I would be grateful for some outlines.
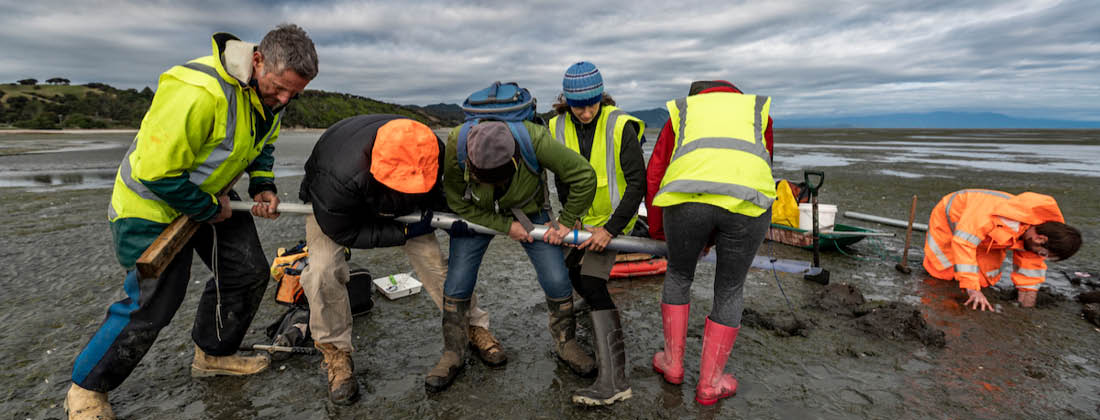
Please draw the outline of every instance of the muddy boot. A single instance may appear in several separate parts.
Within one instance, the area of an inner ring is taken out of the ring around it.
[[[705,323],[702,355],[700,365],[700,377],[695,399],[702,405],[714,405],[719,399],[728,397],[735,394],[738,384],[737,380],[730,375],[722,373],[739,331],[739,327],[730,327],[711,321],[708,316]]]
[[[326,370],[329,387],[329,397],[332,402],[341,405],[350,405],[359,397],[359,386],[354,376],[354,366],[350,352],[341,350],[331,343],[315,343],[315,347],[323,354],[322,369]]]
[[[441,392],[450,386],[465,365],[466,351],[469,342],[468,311],[470,307],[470,299],[458,299],[444,296],[443,309],[443,325],[444,351],[440,360],[434,368],[430,371],[425,379],[425,388],[429,393]]]
[[[653,370],[663,375],[664,380],[672,384],[682,384],[684,375],[683,362],[687,328],[690,311],[690,304],[674,305],[662,303],[661,307],[665,345],[665,350],[654,355],[653,360]]]
[[[613,309],[591,312],[594,340],[596,347],[597,360],[599,364],[597,380],[591,387],[581,389],[574,393],[572,399],[575,404],[591,406],[597,406],[610,405],[617,401],[621,401],[631,397],[632,392],[625,374],[626,357],[620,318],[618,311]]]
[[[225,356],[212,356],[205,354],[196,344],[194,359],[191,368],[192,377],[205,377],[218,375],[241,376],[258,373],[266,369],[270,362],[268,358],[262,355],[248,356],[233,355]]]
[[[70,387],[63,405],[67,415],[70,420],[113,420],[115,417],[112,410],[106,393],[94,391],[82,388],[74,383]]]
[[[572,296],[558,300],[547,298],[547,302],[549,310],[549,328],[555,344],[555,349],[558,357],[565,362],[574,372],[583,377],[591,377],[595,372],[595,362],[578,344],[575,339],[576,323],[573,309]]]
[[[485,364],[491,367],[499,367],[507,364],[507,357],[503,350],[499,341],[485,328],[477,326],[469,326],[469,332],[470,346],[475,349],[478,356]]]

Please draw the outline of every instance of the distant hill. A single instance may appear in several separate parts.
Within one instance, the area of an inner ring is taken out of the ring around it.
[[[154,96],[154,91],[147,87],[140,91],[133,89],[118,89],[102,83],[91,83],[83,85],[71,85],[18,84],[0,84],[0,126],[39,129],[83,128],[138,128]],[[306,90],[290,103],[284,115],[283,126],[288,127],[325,128],[342,119],[359,114],[384,113],[407,116],[433,127],[450,127],[458,124],[462,120],[444,112],[438,112],[432,107],[410,107],[387,103],[356,95],[315,90]]]
[[[660,108],[656,108],[652,109],[635,111],[628,111],[629,114],[641,119],[645,122],[647,127],[660,129],[665,123],[669,119],[669,115],[666,109]]]
[[[837,117],[793,117],[775,118],[775,128],[948,128],[971,129],[987,128],[994,129],[1027,128],[1050,129],[1075,129],[1100,128],[1100,121],[1083,121],[1017,118],[997,113],[983,112],[958,112],[943,111],[926,113],[906,113]]]
[[[463,112],[460,106],[456,104],[448,104],[441,103],[437,104],[424,106],[410,105],[404,105],[407,107],[420,110],[425,113],[433,116],[443,121],[449,121],[449,126],[454,126],[460,124],[464,118]]]

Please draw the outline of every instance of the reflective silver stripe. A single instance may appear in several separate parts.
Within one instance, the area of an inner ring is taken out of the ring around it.
[[[617,150],[615,150],[615,128],[619,117],[626,114],[624,111],[617,110],[610,112],[605,123],[605,165],[607,173],[608,183],[608,191],[612,209],[616,209],[621,201],[620,190],[618,183],[616,167],[616,158]],[[628,141],[626,138],[622,140]]]
[[[1000,216],[998,216],[999,220],[1014,231],[1018,231],[1020,227],[1020,222]]]
[[[766,96],[756,96],[754,111],[754,128],[755,144],[763,146],[763,135],[762,131],[763,127],[762,114],[763,108],[768,99]],[[764,160],[768,162],[768,157],[764,155]],[[764,149],[766,153],[766,145]]]
[[[955,265],[955,272],[968,273],[979,273],[979,269],[977,265],[959,264]]]
[[[565,114],[559,114],[555,126],[555,137],[561,144],[566,144],[566,139],[565,134],[566,128],[566,119],[570,117]]]
[[[160,198],[139,181],[133,178],[132,173],[132,168],[130,162],[130,157],[136,148],[137,140],[136,138],[124,156],[120,165],[119,174],[126,187],[143,199],[160,201]]]
[[[182,66],[202,72],[212,77],[219,82],[228,103],[227,109],[226,130],[225,138],[198,167],[191,171],[189,181],[197,185],[202,185],[217,168],[226,161],[234,149],[237,106],[236,88],[224,80],[213,67],[193,62],[189,62]],[[275,125],[271,126],[273,133]]]
[[[686,98],[680,98],[675,101],[679,113],[678,135],[676,141],[676,148],[679,149],[683,144],[685,136],[687,107]]]
[[[952,265],[946,256],[933,238],[929,236],[926,241],[928,243],[929,247],[932,252],[936,257],[940,263],[942,267],[947,268],[953,267]]]
[[[697,180],[675,180],[663,186],[656,194],[660,195],[666,192],[693,193],[703,193],[729,196],[751,202],[759,207],[766,209],[771,205],[774,199],[768,197],[755,189],[741,185]]]
[[[954,231],[957,223],[951,220],[950,211],[953,201],[958,194],[963,193],[981,193],[988,194],[1007,199],[1011,199],[1011,196],[1006,194],[994,191],[982,189],[965,189],[967,190],[962,190],[952,193],[945,207],[945,214],[951,230]]]
[[[1022,269],[1018,267],[1020,266],[1013,264],[1013,271],[1018,274],[1028,277],[1045,278],[1046,269]]]
[[[765,163],[769,162],[767,151],[765,147],[761,147],[746,140],[728,137],[711,137],[692,140],[691,142],[681,147],[678,147],[670,162],[675,160],[680,157],[698,149],[707,148],[731,150],[739,151],[752,154],[762,159]]]
[[[976,246],[981,243],[981,238],[977,237],[977,236],[964,231],[954,231],[954,236]]]
[[[1000,269],[999,269],[988,272],[984,274],[987,279],[995,279],[999,278],[1000,274],[1001,274]]]

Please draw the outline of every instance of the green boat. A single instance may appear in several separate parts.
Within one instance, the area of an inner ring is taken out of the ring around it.
[[[861,227],[839,224],[835,224],[832,231],[820,232],[820,250],[838,250],[842,247],[847,247],[860,241],[867,236],[894,236],[894,233],[883,232]],[[813,249],[813,240],[811,231],[773,223],[766,235],[766,239],[781,243],[806,249]]]

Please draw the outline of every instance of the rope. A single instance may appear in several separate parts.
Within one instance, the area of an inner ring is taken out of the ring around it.
[[[218,255],[217,250],[218,246],[217,233],[217,229],[211,224],[211,228],[213,232],[212,257],[211,255],[212,265],[212,270],[214,274],[214,280],[216,288],[216,306],[215,310],[216,322],[216,335],[220,343],[222,339],[220,332],[223,327],[221,308],[222,308],[221,300],[219,272],[218,267]]]

